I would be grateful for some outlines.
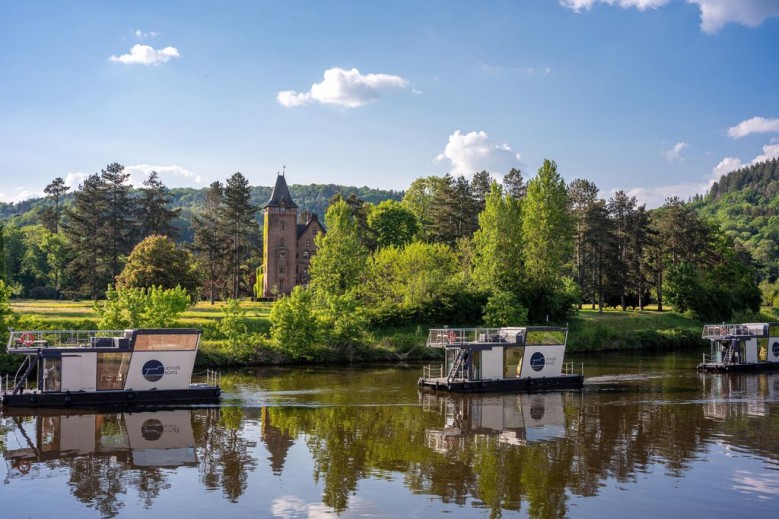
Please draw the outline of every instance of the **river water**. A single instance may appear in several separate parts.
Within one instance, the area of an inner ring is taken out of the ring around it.
[[[775,517],[779,506],[779,374],[703,375],[696,373],[697,353],[659,355],[613,354],[573,358],[585,363],[586,388],[579,392],[464,396],[418,393],[416,385],[422,365],[245,370],[225,375],[222,406],[169,411],[122,413],[51,412],[0,417],[0,509],[3,517],[170,517],[290,518],[355,517],[573,517],[690,518]]]

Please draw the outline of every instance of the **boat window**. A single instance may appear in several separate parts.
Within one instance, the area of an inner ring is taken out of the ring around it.
[[[97,355],[97,377],[96,386],[97,390],[106,390],[123,389],[129,367],[131,352],[125,352],[121,353],[113,352],[99,352]]]
[[[561,330],[528,330],[526,334],[525,343],[527,345],[561,345],[565,344],[565,332]]]
[[[43,375],[43,391],[61,391],[61,371],[62,369],[61,358],[44,358]]]
[[[177,334],[155,333],[153,334],[138,334],[135,341],[134,350],[139,351],[157,351],[180,350],[187,351],[197,349],[198,339],[199,335],[195,333]]]
[[[504,369],[503,378],[510,378],[519,377],[521,373],[522,360],[524,353],[524,347],[504,347],[504,364],[503,362]]]

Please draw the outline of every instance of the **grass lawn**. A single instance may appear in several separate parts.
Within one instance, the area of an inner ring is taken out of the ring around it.
[[[97,322],[99,318],[93,307],[93,301],[74,301],[36,300],[18,300],[12,299],[10,302],[12,310],[20,315],[40,318],[46,320],[54,320],[61,322],[70,320],[77,321],[88,319]],[[200,302],[186,311],[179,318],[179,326],[185,327],[189,326],[196,327],[203,326],[209,323],[214,323],[223,316],[222,312],[223,302],[216,302],[213,306],[208,302]],[[246,316],[249,321],[267,320],[271,304],[266,302],[255,302],[247,300],[240,304],[246,311]]]

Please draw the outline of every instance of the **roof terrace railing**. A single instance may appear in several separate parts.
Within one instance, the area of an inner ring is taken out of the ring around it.
[[[121,342],[115,339],[127,339],[126,330],[43,330],[21,331],[11,330],[8,343],[8,352],[33,350],[40,348],[71,348],[114,347],[118,348],[122,347]]]

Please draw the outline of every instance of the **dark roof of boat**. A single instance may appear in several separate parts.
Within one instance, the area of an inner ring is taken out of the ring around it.
[[[274,187],[269,200],[263,208],[274,207],[297,208],[298,206],[293,202],[286,182],[284,174],[280,173],[277,177],[275,186]]]

